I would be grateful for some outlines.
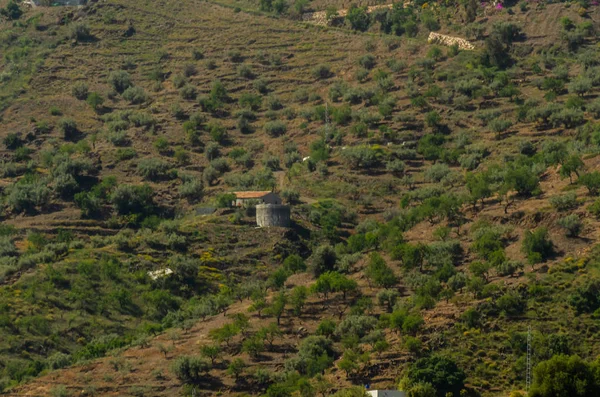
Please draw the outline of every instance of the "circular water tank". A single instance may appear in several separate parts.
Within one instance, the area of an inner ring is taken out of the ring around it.
[[[259,227],[290,227],[290,208],[288,205],[272,204],[260,204],[256,206],[256,221]]]

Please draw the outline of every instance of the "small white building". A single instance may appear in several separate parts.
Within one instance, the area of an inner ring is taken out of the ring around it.
[[[238,207],[242,207],[248,204],[273,204],[277,205],[282,204],[281,198],[275,193],[271,191],[243,191],[239,192],[234,192],[236,199],[232,204],[233,206]]]
[[[372,397],[406,397],[406,393],[404,391],[390,390],[367,390],[367,394],[371,396]]]

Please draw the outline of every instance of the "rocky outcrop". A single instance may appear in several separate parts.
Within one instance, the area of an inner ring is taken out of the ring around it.
[[[339,18],[343,18],[347,15],[348,9],[344,9],[342,10],[338,10],[336,15],[328,20],[326,11],[321,11],[305,13],[301,16],[303,21],[313,23],[319,25],[325,26],[330,24],[331,20]],[[384,5],[380,5],[372,6],[367,7],[367,13],[370,13],[378,9],[389,9],[393,7],[393,4],[388,4]]]
[[[475,46],[467,40],[457,37],[450,36],[437,33],[431,32],[428,38],[428,42],[433,44],[433,43],[442,45],[446,46],[450,46],[457,45],[459,49],[464,50],[474,50]]]

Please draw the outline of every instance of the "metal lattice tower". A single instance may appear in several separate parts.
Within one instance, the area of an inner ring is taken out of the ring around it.
[[[531,330],[531,326],[528,327],[527,340],[527,364],[526,373],[526,390],[528,394],[530,389],[531,383],[531,378],[532,374],[531,367],[532,367],[531,354],[532,349],[531,347],[532,341]]]

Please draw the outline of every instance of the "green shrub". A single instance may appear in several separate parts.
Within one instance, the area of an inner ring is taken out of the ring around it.
[[[280,161],[278,157],[270,155],[266,155],[263,159],[263,163],[264,167],[269,169],[273,171],[277,171],[281,169],[280,165]]]
[[[185,86],[188,80],[187,79],[184,75],[180,74],[175,74],[172,79],[174,87],[178,89],[180,89],[184,86]]]
[[[104,99],[99,93],[95,92],[91,92],[87,97],[86,102],[94,111],[98,111],[102,106],[104,102]]]
[[[102,206],[102,202],[99,197],[92,193],[85,192],[82,192],[75,194],[74,199],[75,203],[81,211],[82,217],[87,218],[92,218],[100,214]]]
[[[397,283],[397,279],[393,271],[385,262],[385,261],[379,254],[373,253],[370,258],[369,263],[365,271],[365,274],[372,282],[381,287],[387,288],[391,287]]]
[[[578,237],[583,227],[583,223],[577,214],[572,214],[561,218],[556,223],[565,230],[567,237]]]
[[[207,127],[212,140],[220,144],[224,144],[228,139],[227,129],[223,126],[217,122],[211,122]]]
[[[255,111],[259,110],[262,103],[262,96],[250,93],[243,93],[240,97],[238,101],[240,107]],[[251,118],[244,117],[250,122]]]
[[[332,74],[329,66],[324,64],[321,64],[314,67],[311,72],[314,78],[319,79],[325,79],[331,77]]]
[[[72,358],[70,355],[58,352],[48,357],[46,361],[48,367],[54,370],[64,368],[68,366],[72,363]]]
[[[268,81],[264,79],[260,78],[253,82],[253,86],[255,90],[256,90],[261,94],[267,94],[269,91]]]
[[[137,169],[137,173],[145,179],[150,180],[158,180],[162,178],[168,177],[169,171],[171,168],[170,164],[162,160],[155,158],[147,158],[139,161]]]
[[[443,179],[451,172],[449,167],[445,164],[439,163],[441,164],[435,164],[426,169],[424,173],[424,178],[428,181],[434,183],[440,182]]]
[[[349,147],[342,151],[341,156],[342,160],[352,169],[370,169],[375,168],[381,165],[382,155],[381,151],[367,146],[356,146],[352,147]]]
[[[598,308],[600,308],[600,282],[596,279],[586,280],[585,285],[579,286],[575,289],[574,293],[569,296],[568,300],[570,305],[575,309],[578,314],[585,313],[592,313],[597,312]]]
[[[185,198],[192,203],[201,201],[203,197],[204,193],[204,186],[202,180],[198,178],[188,178],[179,186],[178,190],[181,197]]]
[[[148,96],[145,91],[142,87],[128,87],[122,94],[123,98],[131,104],[143,104],[148,100]]]
[[[219,158],[212,160],[210,163],[210,167],[214,168],[216,170],[220,173],[224,173],[229,171],[230,167],[228,162],[226,158]]]
[[[509,169],[505,174],[504,179],[504,188],[516,190],[520,196],[529,196],[541,194],[539,179],[537,175],[528,167],[524,166],[520,166],[518,167]]]
[[[597,395],[600,389],[600,383],[595,375],[598,370],[598,364],[594,362],[589,363],[576,356],[568,356],[560,354],[554,356],[548,360],[540,362],[534,369],[534,373],[533,384],[527,396],[534,397],[551,397],[560,395],[569,396],[590,396]],[[563,381],[556,381],[561,378]]]
[[[171,365],[171,370],[176,377],[181,381],[185,383],[197,383],[203,378],[203,374],[207,373],[210,369],[210,364],[199,357],[193,356],[179,356]]]
[[[242,62],[244,59],[240,51],[238,50],[233,49],[228,51],[227,55],[229,58],[231,62],[238,63]]]
[[[24,179],[11,186],[7,191],[6,203],[17,213],[26,212],[33,212],[37,207],[41,207],[46,205],[50,202],[51,192],[46,181],[40,179],[36,180],[26,180]]]
[[[525,310],[527,305],[525,300],[516,292],[508,292],[498,299],[496,303],[500,310],[508,315],[517,315],[522,314]]]
[[[64,118],[60,120],[59,121],[58,126],[65,140],[70,140],[74,138],[79,133],[76,122],[73,120],[68,118]]]
[[[594,172],[587,173],[583,175],[579,178],[579,182],[587,188],[590,195],[594,195],[595,196],[599,194],[600,190],[600,172],[596,171],[592,171]]]
[[[22,147],[24,143],[23,141],[18,134],[14,133],[8,133],[3,140],[3,143],[7,149],[11,150],[15,150],[20,147]]]
[[[370,72],[366,69],[362,68],[358,70],[357,71],[355,75],[356,79],[356,80],[362,83],[366,81],[367,81]]]
[[[13,239],[9,236],[0,236],[0,257],[18,256],[18,251],[15,245],[14,244]]]
[[[13,162],[0,162],[0,178],[13,178],[24,172],[26,168],[23,166]]]
[[[126,146],[130,143],[130,139],[125,131],[113,131],[115,132],[110,132],[107,136],[107,140],[116,146]]]
[[[345,19],[352,29],[362,31],[366,31],[370,26],[372,22],[371,17],[367,11],[367,7],[358,7],[354,4],[351,5],[347,12]]]
[[[292,273],[298,273],[306,271],[307,267],[303,259],[299,255],[294,254],[287,256],[283,263],[283,267],[288,271]]]
[[[153,128],[156,124],[156,120],[149,114],[145,112],[136,112],[129,115],[129,120],[134,126],[139,127],[143,127],[148,130]]]
[[[238,75],[243,78],[247,79],[251,79],[255,77],[255,76],[250,66],[243,64],[238,66],[237,71]]]
[[[18,3],[13,0],[9,0],[5,8],[0,9],[0,15],[5,17],[10,20],[16,20],[20,18],[23,13],[23,12],[18,4]]]
[[[391,173],[395,176],[399,178],[403,176],[406,170],[406,165],[403,161],[396,159],[394,160],[388,161],[386,164],[386,170]]]
[[[197,74],[197,69],[195,65],[196,64],[190,63],[186,64],[185,64],[183,68],[183,75],[187,78],[191,77]]]
[[[205,183],[209,186],[212,186],[215,182],[220,177],[220,173],[214,168],[210,166],[204,169],[203,174],[203,179]]]
[[[72,88],[72,94],[75,98],[79,100],[83,100],[87,99],[89,92],[88,85],[84,82],[77,82]]]
[[[53,387],[50,389],[50,396],[53,397],[67,397],[71,396],[71,394],[66,387],[67,386],[62,385],[58,385]]]
[[[297,357],[289,363],[302,374],[313,376],[323,371],[331,366],[334,360],[334,352],[332,342],[328,339],[322,336],[309,336],[300,342]]]
[[[130,75],[125,71],[116,71],[110,73],[108,79],[109,84],[113,87],[113,89],[119,93],[122,93],[129,88],[133,86]]]
[[[576,95],[583,96],[592,89],[592,80],[588,78],[583,77],[579,77],[574,80],[570,83],[568,87],[569,93],[578,94]]]
[[[413,385],[425,384],[430,383],[433,388],[436,392],[436,397],[443,397],[449,394],[457,397],[464,386],[465,374],[452,359],[438,353],[427,357],[418,359],[409,366],[404,379],[402,383],[407,383],[412,386]]]
[[[579,178],[580,171],[584,169],[585,165],[582,159],[577,155],[571,155],[563,161],[559,172],[562,178],[569,178],[572,184],[572,175],[574,172]]]
[[[114,206],[116,211],[121,215],[140,214],[148,214],[152,212],[154,208],[154,200],[153,202],[154,193],[153,189],[148,185],[130,185],[124,184],[117,186],[112,194],[111,193],[110,199]]]
[[[598,199],[595,201],[589,206],[588,207],[588,211],[597,218],[600,218],[600,199]]]
[[[281,109],[284,107],[280,99],[273,95],[271,95],[267,97],[267,106],[269,110],[271,110],[276,111]]]
[[[523,269],[523,265],[521,262],[515,261],[504,261],[496,266],[496,269],[498,273],[498,275],[503,276],[512,276]]]
[[[583,111],[578,109],[564,108],[557,112],[551,114],[548,120],[554,127],[558,127],[562,124],[566,129],[574,128],[584,123],[585,120]]]
[[[80,23],[76,23],[71,26],[70,35],[71,39],[78,41],[86,41],[90,40],[94,37],[91,33],[90,28],[86,24]]]
[[[549,198],[549,201],[553,208],[554,208],[558,211],[565,211],[570,210],[576,208],[578,204],[577,200],[577,196],[574,192],[570,192],[565,194],[553,196]]]
[[[493,120],[489,123],[490,130],[495,133],[495,134],[500,135],[508,130],[513,124],[510,120],[502,119],[498,118]]]
[[[358,61],[359,65],[368,70],[372,69],[375,67],[376,63],[376,57],[371,54],[367,54],[361,57],[360,57]]]
[[[224,208],[231,207],[232,203],[236,200],[236,198],[235,194],[231,193],[224,193],[216,196],[216,203],[217,207],[222,208]]]
[[[196,99],[197,95],[197,91],[195,87],[189,84],[187,84],[180,88],[179,92],[182,99],[188,100],[192,100]]]
[[[287,129],[287,127],[284,122],[278,121],[270,121],[265,124],[264,128],[266,133],[273,138],[278,137],[286,133]]]
[[[548,230],[542,227],[532,231],[526,231],[522,244],[522,251],[527,257],[529,263],[533,265],[545,261],[554,254],[554,246],[548,235]]]

